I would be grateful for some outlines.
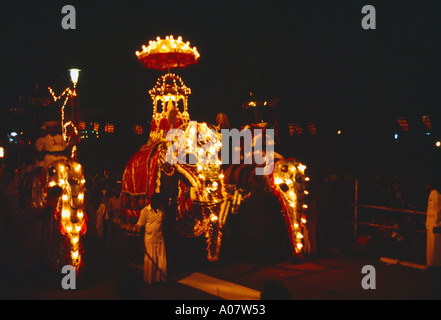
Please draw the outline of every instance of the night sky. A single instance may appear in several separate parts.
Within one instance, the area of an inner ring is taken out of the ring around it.
[[[234,113],[248,98],[249,92],[262,97],[280,97],[286,117],[317,117],[337,119],[367,112],[383,112],[392,114],[423,113],[438,108],[440,100],[440,20],[441,6],[439,1],[385,1],[376,2],[353,1],[130,1],[12,1],[2,4],[1,18],[2,54],[2,109],[15,104],[19,96],[29,96],[37,83],[41,89],[50,86],[60,90],[67,86],[69,78],[67,69],[74,66],[82,69],[79,84],[82,110],[102,110],[108,118],[128,119],[150,115],[151,104],[148,92],[162,72],[142,68],[134,53],[150,40],[168,35],[180,35],[202,54],[198,64],[184,69],[174,70],[193,91],[189,101],[191,116],[196,119],[210,120],[219,112]],[[377,15],[377,30],[365,30],[361,28],[361,8],[366,4],[375,5]],[[74,5],[77,17],[77,30],[64,30],[61,26],[62,15],[61,8],[67,4]]]
[[[241,105],[249,99],[250,90],[259,99],[280,98],[276,112],[280,123],[314,121],[319,128],[365,128],[371,130],[394,123],[396,116],[406,116],[410,122],[421,122],[421,115],[430,115],[435,131],[438,127],[441,86],[441,1],[257,1],[69,1],[10,1],[2,3],[1,16],[2,69],[1,108],[5,110],[17,104],[19,96],[28,97],[35,94],[35,85],[39,86],[39,94],[48,94],[47,87],[52,86],[58,94],[69,84],[68,68],[75,67],[81,68],[79,85],[82,115],[91,121],[130,125],[150,121],[152,105],[148,92],[164,72],[143,68],[134,53],[150,40],[169,35],[180,36],[198,49],[201,56],[197,64],[184,69],[173,69],[192,90],[189,100],[189,109],[192,120],[214,122],[217,113],[225,112],[237,126],[243,112]],[[376,8],[376,30],[365,30],[361,27],[362,7],[369,4]],[[76,8],[76,30],[64,30],[60,24],[64,16],[60,10],[68,3]]]

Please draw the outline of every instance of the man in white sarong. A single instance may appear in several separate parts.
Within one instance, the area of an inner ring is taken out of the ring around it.
[[[141,211],[137,226],[145,226],[145,231],[144,242],[145,246],[144,265],[144,283],[151,284],[157,282],[167,282],[167,263],[164,239],[162,228],[164,217],[164,207],[162,206],[159,194],[153,194],[150,201],[150,205],[144,207]]]
[[[441,267],[441,234],[439,230],[441,227],[441,195],[439,191],[431,185],[429,188],[430,192],[428,202],[426,224],[427,235],[426,254],[426,267]]]

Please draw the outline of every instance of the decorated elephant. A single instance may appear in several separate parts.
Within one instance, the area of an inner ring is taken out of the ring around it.
[[[258,164],[254,161],[248,164],[243,161],[248,151],[244,153],[244,143],[240,147],[242,154],[242,158],[240,163],[229,163],[223,166],[224,182],[228,190],[240,191],[238,207],[235,212],[239,215],[250,214],[244,211],[253,211],[255,212],[263,210],[270,211],[263,213],[271,215],[270,220],[279,218],[273,214],[279,207],[286,227],[289,240],[291,244],[292,252],[295,257],[302,257],[309,244],[306,236],[307,232],[305,226],[306,220],[305,211],[308,207],[306,203],[306,197],[308,193],[306,189],[306,184],[309,179],[305,174],[306,166],[295,159],[288,159],[273,151],[272,164],[272,170],[268,170],[265,174],[258,174],[257,170],[262,169],[262,164]],[[253,146],[257,138],[253,133],[258,132],[265,137],[266,127],[260,131],[250,130],[253,134]],[[276,199],[279,205],[276,208],[270,198]],[[253,215],[251,214],[246,218],[249,223]],[[270,239],[278,235],[265,235]],[[251,129],[253,126],[246,126],[242,129]],[[252,149],[252,154],[256,153],[256,149]],[[258,238],[257,233],[251,237]],[[273,143],[273,140],[264,143]],[[260,155],[263,150],[259,150]],[[257,204],[261,202],[264,204]]]
[[[176,218],[178,229],[181,235],[187,237],[197,237],[205,235],[207,243],[207,259],[214,262],[218,259],[222,236],[222,229],[230,209],[229,205],[232,200],[225,190],[218,157],[219,143],[211,143],[220,141],[219,134],[213,127],[204,123],[188,122],[179,126],[176,131],[159,129],[150,133],[149,141],[134,154],[127,164],[123,175],[122,186],[122,227],[128,229],[135,225],[143,208],[149,204],[151,196],[155,193],[159,193],[168,203]],[[203,159],[212,159],[204,162]]]
[[[35,214],[40,214],[47,215],[49,219],[48,231],[47,256],[50,266],[56,270],[60,270],[65,265],[72,265],[78,272],[82,266],[82,247],[81,238],[85,233],[87,229],[87,219],[84,206],[85,186],[85,181],[82,166],[77,162],[66,158],[53,161],[48,167],[43,167],[41,173],[32,177],[31,195],[29,201],[29,205]]]

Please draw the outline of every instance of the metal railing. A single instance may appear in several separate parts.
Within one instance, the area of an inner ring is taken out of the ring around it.
[[[360,221],[359,216],[359,208],[367,208],[381,211],[401,213],[413,214],[421,216],[425,216],[428,214],[426,212],[417,210],[389,207],[376,205],[363,204],[359,202],[359,182],[356,177],[354,185],[354,202],[339,202],[337,201],[333,204],[340,205],[345,205],[353,207],[353,221],[337,221],[343,223],[348,223],[353,224],[353,237],[355,241],[358,236],[358,227],[362,225],[367,226],[384,229],[394,229],[394,227],[382,224],[375,223],[363,221]],[[415,230],[415,232],[420,233],[426,233],[426,229],[422,230]]]

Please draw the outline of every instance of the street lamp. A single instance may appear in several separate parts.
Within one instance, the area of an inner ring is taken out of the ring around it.
[[[72,122],[75,127],[78,128],[80,121],[80,115],[79,102],[78,93],[76,87],[79,78],[79,74],[81,70],[76,68],[71,68],[73,69],[69,69],[71,80],[73,84],[73,89],[69,92],[71,92],[71,96],[72,116]]]
[[[75,88],[78,81],[80,69],[72,68],[73,69],[69,69],[70,73],[70,76]]]

